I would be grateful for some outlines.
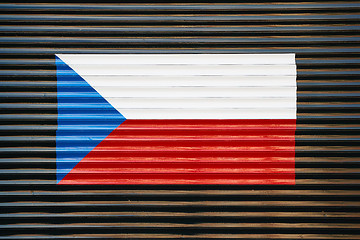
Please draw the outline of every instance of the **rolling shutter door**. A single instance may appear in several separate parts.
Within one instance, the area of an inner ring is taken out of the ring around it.
[[[95,239],[137,238],[170,239],[184,238],[297,239],[357,239],[360,233],[359,202],[359,120],[360,2],[348,1],[271,2],[261,1],[252,3],[212,2],[155,2],[151,4],[137,3],[88,3],[30,2],[16,3],[10,2],[0,4],[0,87],[0,125],[0,239],[68,239],[72,238]],[[57,93],[55,55],[72,53],[101,54],[163,54],[186,53],[213,54],[296,53],[297,71],[296,185],[214,185],[136,186],[56,185],[56,163]]]

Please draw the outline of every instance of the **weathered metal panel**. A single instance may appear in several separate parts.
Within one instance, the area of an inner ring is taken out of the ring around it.
[[[359,239],[360,212],[359,201],[359,110],[360,94],[359,90],[360,60],[359,35],[360,3],[356,1],[263,2],[245,3],[187,3],[93,3],[85,4],[50,2],[38,3],[0,3],[0,78],[1,82],[0,190],[0,239],[19,239],[114,238],[220,238],[228,237],[250,239]],[[296,182],[295,186],[277,185],[256,185],[132,186],[56,186],[55,137],[57,126],[57,104],[55,54],[61,53],[272,53],[296,53],[297,77]]]

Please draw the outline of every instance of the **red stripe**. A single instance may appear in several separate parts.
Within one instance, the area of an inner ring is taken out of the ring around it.
[[[295,138],[296,120],[258,120],[245,120],[127,120],[116,129],[92,151],[62,180],[59,184],[295,184]]]
[[[150,147],[162,147],[168,149],[172,147],[183,148],[181,147],[203,148],[205,149],[227,147],[227,148],[234,147],[239,148],[240,146],[244,148],[253,147],[260,147],[258,148],[269,147],[279,148],[282,147],[285,151],[288,147],[292,147],[293,144],[287,140],[275,140],[261,139],[249,140],[227,139],[209,139],[205,140],[191,139],[153,139],[122,139],[118,137],[110,137],[107,139],[108,143],[106,147],[109,150],[127,150],[134,146],[137,147],[137,146]],[[259,141],[263,141],[261,146],[259,146]]]
[[[193,156],[184,158],[184,157],[179,156],[171,158],[171,163],[176,163],[183,162],[194,163],[201,162],[199,163],[220,162],[228,162],[249,163],[253,162],[270,163],[293,162],[294,154],[289,157],[245,157],[247,158],[241,157],[221,157],[221,158],[214,156],[209,157],[205,157]],[[115,163],[119,162],[132,163],[140,163],[144,162],[151,163],[162,163],[167,162],[169,158],[165,156],[159,157],[154,158],[149,156],[143,157],[132,156],[128,157],[120,156],[114,157],[87,157],[87,163],[106,163],[110,162]]]
[[[140,120],[136,119],[127,119],[126,124],[128,127],[133,126],[155,127],[159,128],[164,127],[192,126],[197,128],[206,127],[216,127],[220,126],[233,127],[239,127],[250,126],[252,125],[256,127],[267,126],[273,126],[277,128],[285,128],[287,127],[292,128],[295,123],[296,125],[296,119],[155,119],[149,119],[151,120],[143,119]]]
[[[110,162],[103,161],[99,162],[89,162],[80,169],[79,168],[75,169],[78,172],[84,169],[95,169],[95,171],[99,169],[106,169],[110,168],[119,169],[127,168],[131,169],[148,168],[148,167],[155,168],[191,168],[195,169],[206,168],[212,168],[216,169],[221,168],[237,169],[256,168],[262,169],[269,168],[293,168],[294,166],[293,162]]]

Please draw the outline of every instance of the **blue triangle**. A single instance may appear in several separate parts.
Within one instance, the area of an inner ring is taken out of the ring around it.
[[[56,155],[57,181],[58,183],[92,150],[115,129],[127,119],[120,113],[80,76],[71,68],[59,58],[56,55],[57,79],[58,120],[58,125],[56,133]]]

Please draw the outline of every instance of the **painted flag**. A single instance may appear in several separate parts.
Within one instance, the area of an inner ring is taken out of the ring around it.
[[[57,184],[295,184],[295,140],[296,118],[296,73],[295,54],[113,54],[109,55],[87,54],[56,54],[58,99],[58,126],[56,139],[57,157]]]

